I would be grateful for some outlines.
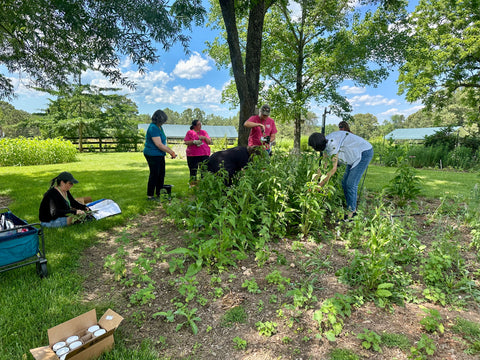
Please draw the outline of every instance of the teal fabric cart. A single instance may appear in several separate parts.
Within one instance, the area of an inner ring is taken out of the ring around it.
[[[47,261],[45,254],[45,245],[43,229],[40,223],[34,223],[30,224],[14,215],[8,208],[0,208],[0,273],[27,265],[36,264],[36,270],[38,275],[42,278],[48,276]]]

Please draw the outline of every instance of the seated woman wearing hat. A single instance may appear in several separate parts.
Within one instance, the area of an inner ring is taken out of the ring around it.
[[[61,172],[58,176],[51,180],[51,184],[49,190],[45,193],[39,208],[39,218],[42,226],[47,227],[63,227],[71,225],[73,223],[73,219],[70,215],[84,214],[90,208],[74,199],[70,192],[70,190],[74,184],[79,183],[70,172]]]

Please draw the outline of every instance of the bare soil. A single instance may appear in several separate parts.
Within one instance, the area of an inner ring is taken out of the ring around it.
[[[115,280],[112,272],[104,268],[105,257],[116,254],[121,245],[127,252],[127,280],[136,260],[148,248],[155,250],[162,246],[169,250],[186,246],[184,233],[168,220],[161,205],[146,216],[140,216],[125,227],[99,234],[98,243],[85,252],[80,270],[84,275],[84,301],[114,306],[114,310],[126,317],[119,330],[126,345],[134,347],[148,339],[163,359],[330,359],[329,354],[336,348],[349,349],[363,359],[409,359],[410,349],[382,346],[382,353],[364,349],[356,335],[368,329],[380,335],[384,333],[403,334],[407,336],[412,346],[416,345],[422,334],[426,334],[435,341],[436,350],[431,359],[459,360],[479,359],[479,355],[466,354],[467,343],[451,329],[457,316],[480,323],[479,304],[469,303],[461,309],[450,306],[446,307],[431,303],[408,303],[404,306],[393,305],[390,309],[383,309],[368,301],[353,309],[351,316],[345,318],[343,331],[334,343],[323,337],[317,339],[318,325],[312,315],[325,299],[352,289],[340,283],[335,275],[336,271],[348,264],[351,258],[341,240],[318,244],[312,241],[293,239],[283,239],[269,245],[273,254],[264,266],[259,267],[253,254],[238,264],[220,273],[214,273],[204,269],[196,275],[197,299],[201,297],[207,301],[201,304],[194,300],[187,305],[190,309],[197,308],[198,332],[195,336],[187,323],[177,332],[176,326],[184,320],[178,315],[173,323],[167,322],[163,316],[153,318],[153,314],[159,311],[175,310],[174,301],[185,301],[178,291],[178,279],[183,275],[178,272],[171,274],[165,258],[158,260],[149,275],[155,282],[155,298],[144,305],[132,304],[129,297],[139,288],[127,286]],[[310,308],[299,312],[287,309],[283,304],[292,302],[292,297],[287,297],[286,292],[278,291],[276,285],[268,284],[264,277],[276,269],[293,283],[316,279],[314,293],[317,299]],[[470,241],[468,230],[450,220],[435,224],[425,213],[415,217],[420,239],[428,248],[441,229],[456,229],[460,235],[457,239],[466,250]],[[419,322],[425,315],[420,306],[437,309],[441,313],[445,330],[443,334],[426,332]],[[236,306],[242,306],[248,315],[245,323],[237,323],[227,327],[223,319],[226,312]],[[277,332],[269,337],[260,335],[255,324],[261,322],[277,322]],[[472,273],[478,270],[476,255],[467,251],[463,254]],[[253,278],[257,281],[261,293],[249,293],[242,283]],[[233,348],[235,336],[247,341],[246,349],[240,350]],[[303,245],[304,251],[293,251],[292,246],[294,240]],[[433,210],[438,205],[430,201],[423,210]],[[220,276],[221,282],[212,285],[212,276]],[[215,296],[214,288],[222,288],[223,296]],[[423,299],[419,288],[419,298]]]

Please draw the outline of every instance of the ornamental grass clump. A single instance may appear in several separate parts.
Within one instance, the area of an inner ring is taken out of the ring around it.
[[[66,163],[76,161],[77,150],[76,146],[69,141],[64,140],[60,138],[42,140],[37,138],[29,139],[23,137],[15,138],[5,138],[0,140],[0,166],[17,166],[40,165]]]

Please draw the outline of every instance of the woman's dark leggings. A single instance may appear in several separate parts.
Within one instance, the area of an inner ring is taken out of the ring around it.
[[[147,161],[150,171],[147,188],[147,196],[151,197],[155,195],[159,196],[164,184],[165,172],[165,156],[154,156],[144,155]]]
[[[190,172],[190,179],[192,180],[196,180],[198,168],[200,163],[208,159],[210,157],[208,156],[187,156],[187,162]]]

